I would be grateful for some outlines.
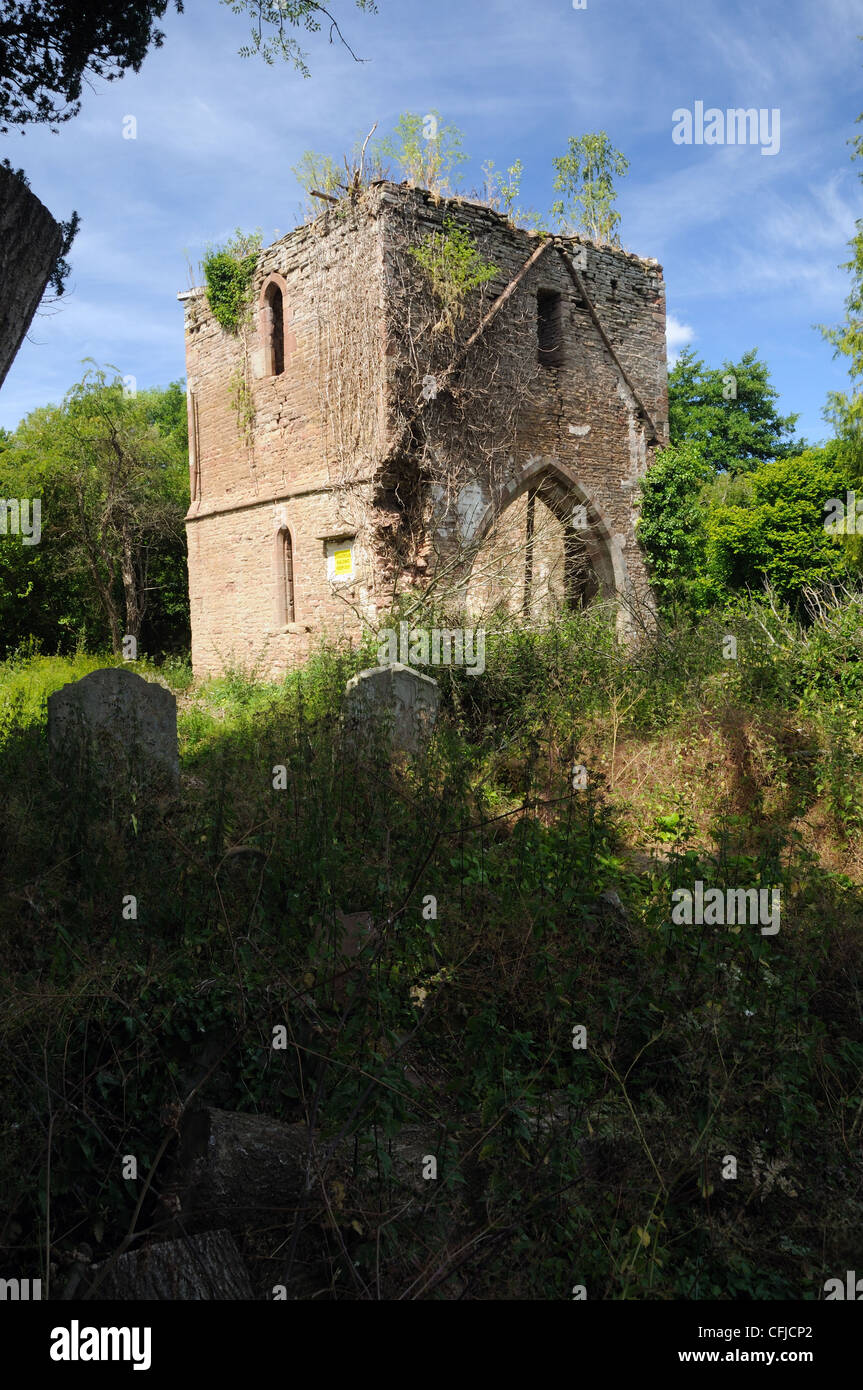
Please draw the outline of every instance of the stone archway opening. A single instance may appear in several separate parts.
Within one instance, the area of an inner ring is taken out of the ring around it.
[[[488,520],[478,536],[466,591],[467,609],[474,614],[501,612],[539,624],[561,614],[586,608],[594,602],[613,599],[621,586],[615,567],[608,532],[594,506],[567,480],[547,471],[526,483],[499,512]]]

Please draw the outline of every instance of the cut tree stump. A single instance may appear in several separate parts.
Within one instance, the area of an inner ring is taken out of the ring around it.
[[[309,1156],[309,1131],[304,1123],[286,1124],[270,1117],[208,1108],[187,1112],[181,1122],[178,1154],[161,1195],[169,1229],[205,1229],[218,1226],[245,1233],[264,1216],[290,1225],[301,1206],[308,1220],[317,1208],[323,1217],[330,1202],[323,1200],[322,1179],[329,1199],[336,1189],[362,1187],[371,1200],[371,1189],[378,1186],[375,1160],[367,1155],[360,1172],[354,1175],[354,1139],[340,1140],[330,1154],[330,1141],[316,1134],[311,1160]],[[429,1194],[422,1177],[423,1157],[438,1152],[436,1127],[405,1126],[396,1138],[387,1142],[392,1164],[386,1191],[399,1189],[410,1198]]]
[[[226,1230],[217,1230],[149,1245],[120,1256],[113,1265],[109,1261],[92,1269],[93,1285],[89,1296],[94,1300],[163,1301],[252,1300],[254,1296],[246,1269],[232,1234]],[[101,1270],[105,1276],[99,1281]]]
[[[304,1194],[309,1156],[309,1133],[305,1123],[286,1124],[271,1118],[210,1108],[187,1112],[181,1123],[179,1153],[161,1198],[168,1214],[185,1226],[224,1225],[233,1230],[247,1230],[249,1219],[266,1214],[291,1219]],[[313,1190],[318,1184],[319,1165],[328,1142],[317,1136],[308,1177]],[[326,1177],[334,1176],[350,1156],[350,1147],[342,1142],[327,1167]]]

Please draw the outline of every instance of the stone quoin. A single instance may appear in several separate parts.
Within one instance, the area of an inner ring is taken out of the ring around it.
[[[323,637],[384,625],[393,592],[422,586],[445,565],[458,578],[464,608],[478,623],[499,604],[527,619],[601,598],[616,602],[621,633],[652,608],[647,570],[636,537],[638,481],[668,436],[664,280],[658,263],[574,236],[545,237],[515,227],[500,213],[462,198],[443,199],[407,185],[378,181],[258,254],[249,322],[235,335],[218,326],[202,288],[184,292],[192,498],[187,518],[193,666],[199,676],[233,665],[275,675],[304,659]],[[420,321],[416,307],[422,273],[411,250],[445,231],[446,220],[464,230],[495,276],[466,300],[459,338]]]

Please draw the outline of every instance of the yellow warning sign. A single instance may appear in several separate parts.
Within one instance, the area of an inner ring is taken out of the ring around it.
[[[339,576],[350,575],[352,572],[352,553],[350,549],[335,550],[333,557],[334,563],[334,575]]]

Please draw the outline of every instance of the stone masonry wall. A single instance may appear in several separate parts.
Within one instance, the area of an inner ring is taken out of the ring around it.
[[[497,297],[540,244],[536,235],[512,228],[500,214],[459,199],[441,201],[420,190],[383,182],[263,251],[254,284],[255,314],[246,334],[230,335],[215,323],[202,290],[185,294],[192,496],[187,522],[194,664],[197,674],[238,664],[274,673],[303,658],[325,633],[359,630],[363,616],[373,619],[393,589],[417,584],[462,547],[477,546],[505,507],[518,502],[505,531],[525,509],[519,501],[531,487],[565,520],[575,502],[585,501],[599,572],[632,602],[649,600],[647,577],[635,534],[637,483],[657,442],[667,438],[664,284],[657,263],[572,238],[557,239],[528,273],[438,398],[423,400],[423,379],[442,373]],[[453,334],[438,330],[427,281],[410,251],[449,217],[468,228],[483,257],[497,267],[495,280],[470,296]],[[275,274],[285,296],[286,367],[282,376],[269,375],[260,294]],[[550,368],[537,361],[537,293],[540,289],[561,294],[562,362]],[[295,622],[278,622],[276,536],[287,525],[293,542]],[[656,431],[651,430],[563,263],[558,245],[571,251],[600,322]],[[351,582],[328,579],[326,539],[352,536],[354,572]],[[230,400],[237,371],[246,377],[256,413],[247,441]],[[523,573],[523,555],[512,566]]]
[[[457,481],[436,517],[429,544],[443,556],[477,537],[494,512],[550,470],[575,499],[586,499],[594,537],[619,560],[630,601],[649,602],[649,585],[635,530],[638,479],[645,472],[656,444],[667,441],[667,396],[664,281],[658,263],[575,238],[556,238],[523,280],[458,372],[457,390],[465,402],[458,413],[447,398],[423,410],[419,441]],[[442,204],[419,190],[407,198],[401,188],[388,194],[396,214],[384,224],[388,287],[396,287],[391,316],[396,323],[406,320],[409,300],[421,292],[416,276],[407,280],[401,272],[407,245],[441,229],[447,215],[467,227],[484,260],[498,266],[499,274],[484,291],[485,309],[506,288],[538,246],[537,237],[511,227],[502,216],[486,208],[454,199]],[[563,336],[561,364],[550,368],[537,362],[537,291],[560,293]],[[640,417],[639,409],[555,246],[564,246],[577,264],[589,299],[626,373],[654,425],[657,438]],[[440,345],[428,338],[413,375],[438,372]],[[465,446],[465,435],[476,418],[487,441],[501,441],[497,451]],[[390,395],[408,396],[403,352],[389,358],[401,379]],[[515,392],[519,400],[515,427],[505,421]],[[473,305],[466,319],[473,330],[480,312]]]
[[[196,672],[219,671],[229,662],[276,672],[302,658],[324,631],[337,631],[375,601],[376,565],[367,554],[363,525],[374,459],[381,453],[384,389],[379,241],[375,218],[346,209],[325,215],[263,251],[257,267],[251,323],[236,336],[220,328],[201,289],[185,295],[192,501],[187,518],[193,662]],[[281,277],[285,301],[285,370],[280,376],[268,375],[260,294],[274,273]],[[295,622],[278,622],[276,537],[283,525],[291,532],[295,586]],[[354,533],[354,583],[327,583],[326,539]],[[247,439],[232,400],[238,373],[247,381],[255,418]],[[349,353],[340,338],[343,323],[353,327]]]

